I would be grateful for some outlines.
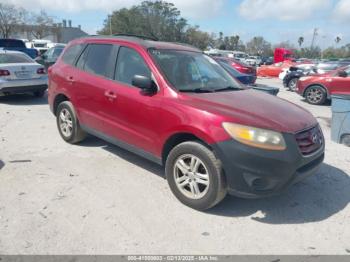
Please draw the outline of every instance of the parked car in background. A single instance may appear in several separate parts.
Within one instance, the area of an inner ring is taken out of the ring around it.
[[[287,187],[316,172],[324,158],[324,139],[317,121],[307,110],[270,95],[252,90],[242,90],[241,86],[213,59],[198,49],[185,45],[147,40],[143,37],[119,36],[109,37],[99,36],[93,37],[89,36],[72,41],[54,65],[49,68],[49,100],[50,108],[56,117],[57,127],[62,138],[69,143],[77,143],[83,140],[86,133],[90,133],[164,166],[168,184],[175,196],[184,204],[199,210],[204,210],[212,207],[221,201],[227,193],[243,197],[263,197],[279,193]],[[146,192],[138,192],[140,198]]]
[[[335,70],[343,66],[348,65],[346,64],[342,64],[335,62],[321,62],[316,65],[316,70],[317,74],[324,74],[331,71]]]
[[[296,67],[290,67],[289,70],[283,79],[283,85],[291,91],[296,91],[297,85],[297,81],[298,81],[300,77],[316,74],[316,70],[314,66],[304,67],[294,66]]]
[[[48,80],[47,75],[43,66],[37,63],[31,58],[27,55],[21,52],[17,51],[10,51],[0,50],[0,95],[6,95],[24,93],[31,93],[38,97],[42,97],[47,89],[47,82]]]
[[[267,77],[278,77],[279,75],[283,70],[284,69],[288,69],[289,67],[294,65],[295,64],[289,61],[285,61],[283,62],[277,63],[270,65],[264,65],[260,66],[257,70],[257,74],[258,76]]]
[[[249,75],[255,78],[254,83],[256,79],[256,68],[252,66],[246,64],[231,58],[218,57],[214,57],[214,58],[216,61],[220,61],[232,67],[239,72],[243,74]]]
[[[57,45],[54,47],[49,49],[43,54],[39,56],[35,59],[36,62],[44,66],[46,70],[52,65],[55,63],[59,56],[62,52],[64,50],[65,46],[61,45]]]
[[[39,39],[35,39],[30,42],[31,48],[35,48],[38,52],[40,55],[45,53],[49,48],[48,44],[52,43],[53,42],[49,40]]]
[[[38,56],[38,51],[35,49],[31,48],[27,48],[25,44],[22,40],[14,39],[0,39],[0,49],[6,50],[17,51],[23,52],[29,56],[34,59],[35,58]]]
[[[327,99],[331,99],[331,95],[334,93],[350,92],[350,65],[324,74],[316,75],[305,76],[301,77],[297,83],[297,91],[301,96],[305,97],[306,101],[311,104],[318,105],[324,104]]]
[[[245,74],[240,72],[235,68],[232,65],[227,59],[221,59],[215,58],[215,59],[220,65],[224,67],[224,68],[229,74],[235,78],[241,83],[245,85],[253,85],[255,82],[257,77],[256,74]]]
[[[262,59],[258,56],[248,56],[250,57],[246,58],[244,62],[249,65],[254,66],[258,66],[262,63]]]
[[[312,69],[316,70],[315,69],[315,64],[309,63],[296,63],[295,61],[295,65],[288,68],[283,68],[280,74],[279,75],[279,79],[283,80],[284,79],[286,75],[290,73],[290,71],[297,70],[306,70],[310,71]]]
[[[265,65],[272,65],[273,63],[273,57],[262,57],[262,60],[260,65],[258,66]]]

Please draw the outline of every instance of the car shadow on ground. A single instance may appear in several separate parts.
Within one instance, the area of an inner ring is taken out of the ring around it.
[[[0,170],[4,167],[5,163],[1,160],[0,161]]]
[[[254,220],[259,222],[273,224],[297,224],[315,222],[325,220],[345,208],[350,201],[350,176],[338,168],[326,164],[322,164],[317,174],[297,184],[292,186],[285,192],[278,196],[261,199],[244,199],[228,196],[219,204],[213,208],[204,212],[210,215],[233,217],[250,217]],[[78,145],[88,147],[100,147],[109,152],[156,175],[165,179],[164,168],[158,165],[121,148],[94,137],[90,136],[84,141]]]
[[[36,97],[30,94],[17,94],[4,96],[0,96],[0,104],[5,104],[17,106],[37,105],[43,105],[48,104],[48,102],[47,93],[42,97]]]
[[[163,168],[159,165],[139,156],[124,149],[109,143],[96,137],[90,136],[88,136],[84,141],[79,144],[80,146],[89,147],[100,147],[105,150],[119,157],[150,172],[156,175],[165,179],[165,174]]]
[[[297,224],[315,222],[324,220],[344,209],[350,201],[350,177],[342,170],[327,164],[322,164],[317,174],[299,183],[292,186],[285,192],[278,196],[261,199],[241,199],[229,196],[221,203],[208,212],[214,215],[235,217],[250,216],[254,220],[259,222],[273,224]]]
[[[319,105],[315,105],[308,103],[306,99],[303,97],[302,96],[300,100],[305,103],[311,106],[318,107],[330,107],[331,105],[332,104],[330,99],[327,99],[324,103],[324,104]]]

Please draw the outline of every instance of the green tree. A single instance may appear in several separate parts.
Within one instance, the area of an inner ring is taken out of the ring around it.
[[[212,46],[214,41],[213,40],[212,36],[210,35],[206,32],[201,31],[198,26],[192,26],[187,29],[186,34],[184,41],[184,42],[197,47],[203,50],[207,49],[210,46]]]
[[[114,34],[135,34],[158,38],[159,40],[168,41],[181,41],[185,38],[185,34],[187,26],[187,20],[180,16],[180,12],[174,5],[174,4],[162,1],[145,1],[138,5],[128,8],[124,8],[113,12],[111,16],[106,19],[104,23],[104,27],[98,32],[101,34],[110,34],[110,26]]]
[[[272,50],[271,44],[262,37],[260,36],[256,36],[258,37],[254,37],[249,41],[247,43],[247,50],[250,54],[254,55],[258,55],[269,56],[273,53]]]

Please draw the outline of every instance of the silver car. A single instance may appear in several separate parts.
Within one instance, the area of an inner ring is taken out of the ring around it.
[[[44,67],[36,62],[31,58],[27,55],[21,52],[16,51],[12,51],[0,50],[0,95],[5,95],[23,93],[31,93],[38,97],[42,97],[45,93],[48,86],[48,79],[47,74]]]

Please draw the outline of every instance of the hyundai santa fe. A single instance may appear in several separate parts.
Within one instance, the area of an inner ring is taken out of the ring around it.
[[[212,207],[221,201],[227,194],[248,198],[255,198],[269,196],[279,193],[287,187],[314,173],[324,160],[324,140],[322,132],[315,118],[303,108],[276,97],[253,90],[245,90],[214,60],[197,49],[187,45],[155,41],[139,36],[91,36],[75,40],[69,43],[55,64],[49,68],[49,102],[51,110],[55,115],[60,136],[67,142],[74,144],[83,140],[87,134],[91,134],[164,166],[167,180],[171,190],[178,200],[186,205],[199,210],[204,210]]]

